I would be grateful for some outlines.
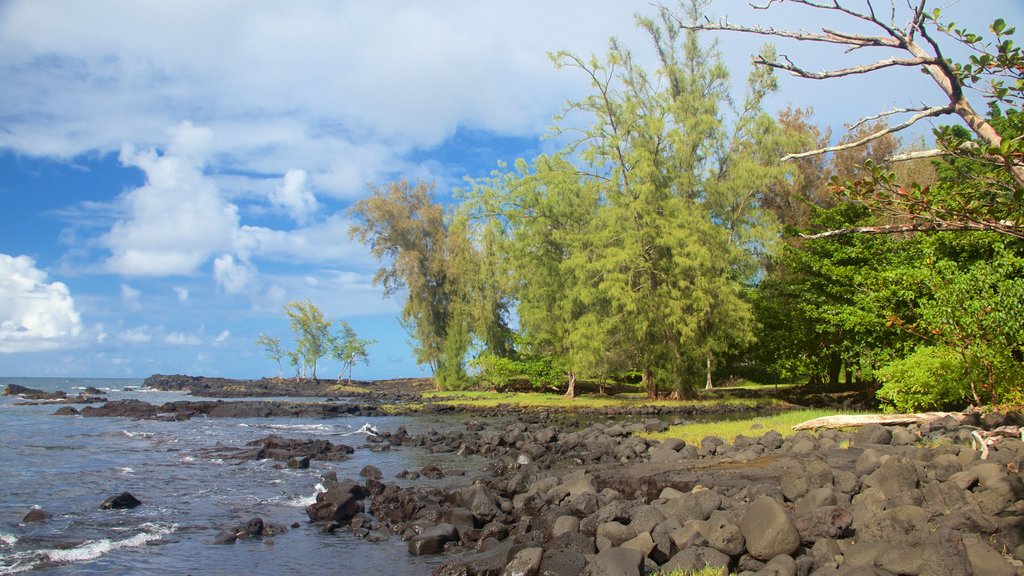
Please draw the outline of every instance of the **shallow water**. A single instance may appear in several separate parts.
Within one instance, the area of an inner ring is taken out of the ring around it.
[[[423,417],[222,419],[197,418],[184,422],[51,416],[57,405],[17,406],[18,398],[0,397],[0,454],[4,472],[0,477],[0,573],[69,574],[185,573],[220,574],[387,574],[391,576],[427,574],[446,557],[411,557],[399,537],[380,544],[357,539],[346,530],[327,535],[308,524],[303,507],[312,501],[320,474],[334,470],[340,478],[355,478],[366,463],[381,468],[386,481],[434,486],[465,484],[486,463],[482,458],[428,453],[416,448],[396,448],[379,454],[366,449],[360,429],[365,423],[387,432],[404,425],[410,433],[461,428],[460,417]],[[223,461],[207,453],[209,447],[238,446],[271,434],[295,438],[322,438],[357,448],[351,459],[343,462],[313,461],[309,470],[283,469],[274,461],[243,462]],[[0,388],[12,384],[75,394],[88,385],[108,391],[109,399],[135,398],[154,403],[183,399],[184,393],[138,390],[142,380],[0,378]],[[223,546],[211,544],[218,532],[257,516],[272,524],[301,526],[279,535]],[[468,474],[437,481],[394,480],[397,473],[427,465],[467,470]],[[144,503],[133,510],[99,510],[103,499],[128,490]],[[44,523],[21,524],[21,519],[35,505],[52,516]]]

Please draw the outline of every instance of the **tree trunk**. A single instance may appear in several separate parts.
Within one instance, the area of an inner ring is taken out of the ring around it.
[[[706,356],[706,375],[707,377],[705,390],[713,390],[712,376],[712,372],[711,365],[712,367],[711,356],[710,351]]]
[[[853,362],[848,359],[844,361],[845,381],[847,388],[852,388],[854,384],[853,371]]]
[[[567,390],[564,395],[565,397],[570,399],[575,398],[575,392],[576,376],[574,372],[570,371],[568,374],[568,386]]]
[[[657,399],[657,385],[654,379],[653,374],[650,368],[644,368],[642,375],[642,382],[647,393],[647,397],[650,399]]]
[[[839,379],[842,367],[842,361],[838,351],[830,352],[828,368],[828,386],[833,389],[839,387]]]

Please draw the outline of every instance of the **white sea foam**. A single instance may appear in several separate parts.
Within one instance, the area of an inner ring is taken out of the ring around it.
[[[324,424],[268,424],[263,427],[275,430],[282,430],[292,432],[331,434],[336,431],[335,426]]]
[[[130,438],[139,438],[146,439],[150,438],[154,436],[154,434],[150,432],[134,432],[126,430],[122,430],[122,434]]]
[[[190,463],[195,461],[195,458],[191,456],[187,455],[183,455],[180,457],[180,461],[184,463]]]
[[[12,534],[0,533],[0,544],[7,546],[12,546],[18,542],[18,537]]]
[[[147,523],[141,526],[145,531],[123,539],[117,540],[107,538],[86,542],[75,547],[67,549],[46,549],[22,552],[5,557],[0,556],[0,574],[13,574],[31,570],[42,564],[56,563],[61,564],[92,561],[116,550],[138,547],[157,540],[173,532],[178,526]]]
[[[377,429],[372,425],[368,423],[366,423],[357,430],[339,435],[344,436],[348,436],[358,434],[365,434],[368,436],[377,436],[379,433]]]
[[[134,473],[134,469],[130,467],[120,467],[116,469],[122,474],[127,475],[135,474]]]

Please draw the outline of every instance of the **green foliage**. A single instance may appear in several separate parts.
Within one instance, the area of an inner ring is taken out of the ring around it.
[[[567,113],[579,112],[595,121],[582,137],[557,154],[517,163],[514,170],[477,183],[465,204],[471,218],[503,231],[495,247],[504,258],[528,355],[551,358],[565,370],[571,384],[577,376],[592,377],[635,370],[641,373],[649,395],[654,398],[662,387],[690,393],[713,358],[745,345],[752,339],[753,317],[742,287],[757,274],[758,257],[767,251],[773,238],[769,216],[760,206],[758,190],[768,185],[776,161],[759,139],[775,130],[774,122],[759,109],[764,96],[775,88],[772,74],[761,70],[751,78],[748,96],[734,118],[724,116],[730,109],[728,74],[715,47],[701,45],[694,33],[686,33],[665,10],[659,20],[641,19],[661,58],[657,74],[670,80],[664,87],[633,60],[631,52],[613,41],[604,60],[562,53],[552,56],[558,66],[579,70],[591,83],[591,95],[571,104]],[[694,2],[691,16],[699,17],[700,2]]]
[[[430,366],[440,387],[459,388],[468,384],[463,364],[474,334],[498,349],[505,348],[509,332],[505,324],[505,299],[501,274],[493,274],[495,263],[492,254],[484,249],[490,244],[490,231],[485,230],[477,237],[464,217],[447,215],[445,208],[434,201],[434,186],[421,182],[414,186],[405,181],[391,183],[386,189],[370,186],[371,195],[357,203],[350,212],[362,221],[352,227],[351,234],[370,247],[371,254],[383,263],[373,281],[383,286],[387,296],[404,292],[406,298],[401,318],[413,339],[417,361]]]
[[[1002,396],[1024,384],[1024,281],[1024,251],[1019,243],[1013,248],[1001,242],[994,242],[985,258],[965,263],[952,260],[940,260],[932,262],[932,274],[929,281],[934,296],[922,304],[920,331],[929,339],[953,350],[963,359],[971,399],[978,405],[1000,403]]]
[[[535,391],[556,390],[566,382],[566,372],[554,366],[550,358],[512,358],[499,356],[485,350],[471,361],[472,365],[478,372],[476,378],[480,384],[492,387],[499,391],[515,389],[523,389]]]
[[[909,356],[894,361],[876,371],[876,375],[883,385],[876,394],[886,411],[909,412],[961,409],[965,404],[969,394],[966,369],[960,357],[951,349],[933,346],[921,346]]]
[[[265,355],[268,359],[274,360],[279,365],[279,377],[283,377],[283,368],[281,362],[288,354],[281,346],[280,338],[261,333],[257,338],[255,342],[256,344],[264,347]]]
[[[352,379],[352,371],[355,364],[360,363],[369,364],[369,358],[367,347],[375,343],[375,340],[365,339],[360,339],[353,328],[346,321],[338,321],[338,333],[331,335],[330,348],[331,357],[342,364],[342,370],[338,380],[347,370],[349,383]]]
[[[322,311],[310,300],[288,303],[284,309],[290,320],[290,326],[296,341],[297,364],[301,362],[302,367],[312,368],[312,379],[317,379],[317,367],[319,360],[330,353],[331,345],[331,337],[330,330],[333,322],[325,318]]]

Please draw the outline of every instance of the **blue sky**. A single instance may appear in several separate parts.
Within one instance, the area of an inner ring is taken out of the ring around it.
[[[583,97],[589,87],[581,74],[553,69],[546,53],[564,49],[579,54],[603,53],[612,35],[635,50],[640,61],[653,62],[648,40],[633,25],[633,14],[653,11],[647,0],[482,2],[320,1],[292,3],[231,0],[166,2],[7,0],[0,9],[0,376],[142,376],[159,372],[254,377],[278,372],[252,342],[261,331],[290,340],[283,305],[308,298],[333,318],[349,321],[361,337],[375,339],[369,366],[356,367],[357,379],[421,375],[397,316],[402,302],[384,299],[371,280],[377,264],[348,235],[347,207],[366,194],[366,185],[402,178],[433,180],[443,198],[469,178],[487,176],[500,162],[532,157],[556,143],[540,139],[567,99]],[[894,107],[934,103],[937,92],[921,74],[905,71],[826,83],[785,78],[771,106],[814,106],[818,122],[839,132],[844,123]],[[713,19],[727,14],[731,22],[815,29],[830,22],[817,13],[788,8],[752,12],[746,2],[719,0],[710,7]],[[1024,8],[1016,0],[965,0],[933,3],[977,32],[998,16],[1024,25]],[[723,36],[721,47],[739,86],[760,38]],[[814,69],[828,66],[836,51],[779,44],[779,51]],[[320,373],[336,374],[338,366],[327,363]]]

